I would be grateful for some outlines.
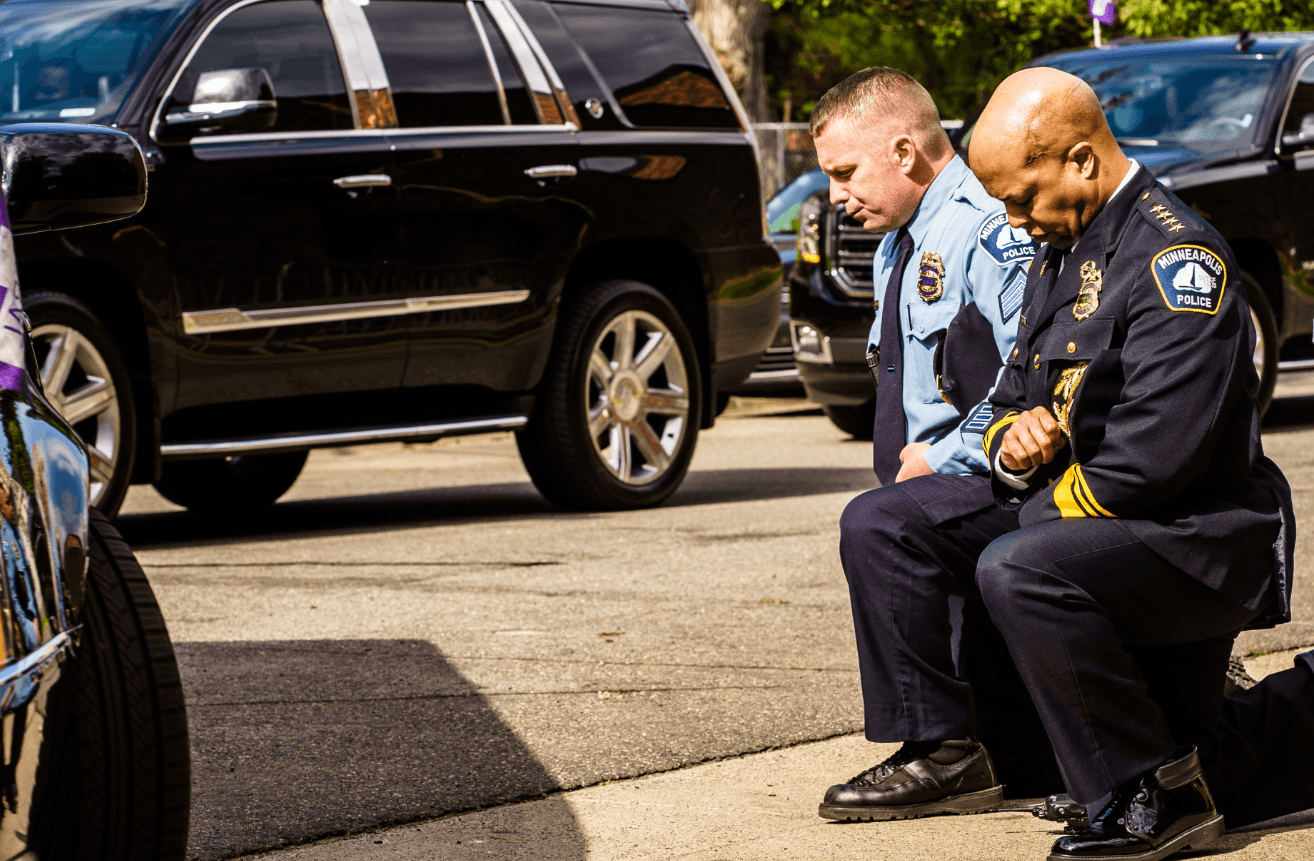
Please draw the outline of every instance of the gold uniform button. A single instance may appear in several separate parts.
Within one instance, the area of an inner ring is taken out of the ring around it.
[[[1075,353],[1076,349],[1075,342],[1069,342],[1066,347],[1068,353],[1070,354]]]
[[[1019,350],[1015,346],[1015,348],[1012,354],[1012,358],[1016,358],[1018,354]]]
[[[1144,194],[1143,193],[1142,199],[1143,201],[1148,199],[1150,195],[1148,192]]]
[[[1041,354],[1037,353],[1034,358],[1034,368],[1038,370],[1040,367],[1040,355]]]

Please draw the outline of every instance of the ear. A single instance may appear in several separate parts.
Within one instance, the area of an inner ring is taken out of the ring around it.
[[[1090,143],[1083,141],[1070,148],[1067,154],[1068,161],[1083,179],[1089,180],[1094,178],[1098,160]]]
[[[904,134],[896,137],[890,142],[890,152],[893,163],[906,175],[911,174],[916,165],[918,152],[916,142],[908,135]]]

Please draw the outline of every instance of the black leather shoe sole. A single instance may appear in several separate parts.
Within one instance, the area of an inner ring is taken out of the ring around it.
[[[990,789],[948,797],[934,801],[905,806],[843,806],[822,803],[819,807],[819,815],[824,818],[841,821],[883,821],[918,818],[936,814],[967,814],[980,813],[1001,805],[1003,800],[1003,786],[997,786]]]
[[[1051,853],[1048,857],[1048,861],[1116,861],[1158,861],[1176,852],[1190,848],[1198,850],[1222,836],[1225,830],[1223,816],[1220,815],[1186,831],[1156,848],[1139,853],[1125,854],[1099,854]]]

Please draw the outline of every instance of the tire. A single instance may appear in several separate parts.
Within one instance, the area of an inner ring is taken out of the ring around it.
[[[857,406],[823,405],[823,412],[838,429],[858,440],[869,441],[873,438],[875,410],[875,398]]]
[[[225,512],[231,516],[234,512],[263,509],[273,504],[293,486],[300,474],[308,457],[308,451],[260,455],[245,455],[218,459],[187,461],[166,461],[154,488],[167,499],[190,510],[204,513]]]
[[[1272,402],[1278,371],[1278,340],[1277,321],[1270,302],[1259,283],[1250,273],[1242,271],[1241,276],[1257,337],[1253,360],[1260,379],[1256,400],[1261,418],[1265,414]]]
[[[529,424],[516,435],[520,455],[536,487],[549,501],[562,508],[580,510],[618,510],[652,507],[666,500],[681,484],[692,458],[701,421],[701,373],[692,339],[674,307],[659,291],[636,281],[606,281],[588,290],[566,308]],[[625,331],[634,341],[626,356]]]
[[[66,662],[51,698],[51,711],[39,768],[58,776],[33,802],[32,836],[41,844],[40,858],[73,858],[91,861],[180,861],[185,857],[190,815],[190,749],[184,698],[174,651],[154,593],[127,544],[103,515],[92,508],[81,643]]]
[[[52,292],[37,292],[23,297],[23,306],[31,321],[34,347],[45,397],[72,426],[86,447],[91,460],[90,503],[112,518],[118,511],[130,486],[137,440],[134,399],[128,367],[110,333],[84,304],[66,295]]]

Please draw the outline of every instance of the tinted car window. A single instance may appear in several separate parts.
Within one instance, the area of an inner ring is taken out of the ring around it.
[[[538,120],[533,108],[531,98],[504,39],[491,19],[484,5],[481,3],[476,6],[481,23],[488,38],[493,57],[504,86],[511,122],[515,124],[537,124]]]
[[[1302,71],[1294,90],[1283,129],[1283,133],[1300,131],[1303,118],[1309,114],[1314,114],[1314,63],[1309,63]]]
[[[486,51],[467,7],[462,3],[427,0],[372,0],[364,9],[380,49],[402,127],[501,125],[504,121]]]
[[[191,0],[146,0],[129,4],[116,0],[78,0],[74,2],[53,2],[49,0],[14,0],[0,4],[0,119],[108,123],[182,10],[191,4]]]
[[[238,9],[218,23],[194,56],[174,93],[175,103],[188,104],[198,75],[205,70],[259,66],[267,70],[273,83],[278,104],[277,121],[272,130],[278,132],[348,129],[354,124],[335,44],[319,6],[314,0],[271,0]]]
[[[554,7],[568,31],[579,42],[613,92],[626,117],[637,126],[740,128],[737,118],[683,18],[674,14],[631,9],[608,9],[561,4]]]
[[[1202,151],[1233,149],[1253,143],[1259,131],[1257,120],[1276,70],[1276,63],[1268,60],[1196,58],[1125,58],[1121,59],[1046,61],[1049,65],[1081,77],[1096,91],[1115,136],[1129,145],[1182,145]]]
[[[566,32],[551,7],[537,0],[513,0],[515,7],[533,32],[561,79],[567,92],[573,101],[577,115],[584,129],[617,129],[624,128],[610,107],[605,108],[601,117],[592,117],[585,104],[591,99],[606,103],[606,93],[579,47]]]

